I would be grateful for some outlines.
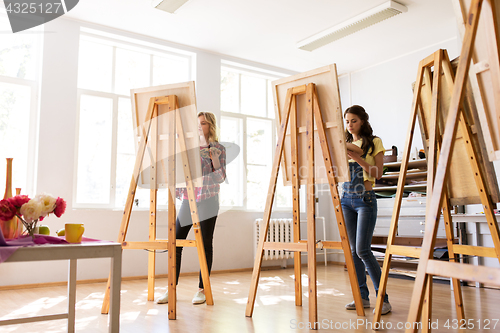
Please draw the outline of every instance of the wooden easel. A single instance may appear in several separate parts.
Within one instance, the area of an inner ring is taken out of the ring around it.
[[[147,111],[133,173],[117,242],[122,243],[122,249],[141,249],[150,250],[148,261],[148,301],[154,301],[155,265],[155,250],[168,250],[168,309],[169,319],[176,319],[176,247],[197,247],[201,272],[207,304],[213,306],[213,298],[199,221],[199,217],[195,199],[194,189],[191,169],[186,149],[185,135],[176,94],[162,97],[151,97]],[[168,158],[168,240],[156,240],[157,187],[156,172],[158,129],[158,105],[167,105],[168,111],[176,114],[170,118],[168,138],[171,152],[175,152],[176,137],[180,145],[184,172],[195,236],[195,240],[176,240],[176,218],[175,195],[176,180],[175,165],[175,154],[171,153]],[[144,158],[149,135],[151,135],[150,151],[151,159],[150,198],[149,241],[145,242],[129,242],[125,241],[142,162]],[[101,312],[106,315],[109,310],[110,279],[108,282]]]
[[[500,261],[500,233],[494,213],[494,204],[491,198],[489,186],[485,180],[486,178],[478,164],[478,154],[471,142],[471,130],[466,124],[466,119],[461,109],[476,35],[481,7],[483,0],[473,0],[469,12],[464,39],[449,109],[444,130],[443,139],[432,190],[430,204],[426,213],[426,226],[416,278],[407,322],[416,323],[421,319],[424,296],[424,290],[429,290],[429,280],[434,275],[479,282],[500,286],[500,269],[481,266],[475,266],[453,262],[443,262],[432,260],[432,250],[435,242],[440,213],[446,198],[445,188],[449,174],[451,155],[454,147],[457,130],[457,119],[465,140],[470,162],[474,170],[474,177],[494,244],[493,248],[462,245],[453,245],[454,254],[462,254],[496,258]],[[405,332],[417,332],[418,328],[415,324]]]
[[[294,232],[294,243],[265,242],[265,237],[260,238],[256,255],[246,310],[246,316],[251,317],[253,312],[264,249],[279,249],[295,251],[294,259],[295,279],[295,302],[297,306],[302,306],[301,271],[300,252],[307,252],[308,257],[309,303],[309,323],[317,323],[316,254],[316,248],[342,249],[344,253],[352,290],[356,306],[357,314],[363,316],[364,310],[351,252],[335,178],[334,167],[330,158],[330,148],[325,131],[325,125],[319,105],[315,83],[308,84],[287,89],[284,112],[281,122],[277,144],[263,220],[262,233],[267,235],[279,168],[283,155],[284,142],[288,124],[290,118],[292,157],[292,181]],[[316,244],[315,233],[315,198],[314,127],[315,123],[317,128],[330,188],[331,195],[341,238],[341,242],[324,242]],[[301,241],[299,225],[300,219],[299,192],[299,165],[298,160],[297,95],[306,94],[306,103],[307,167],[307,241]]]
[[[453,87],[453,71],[446,50],[439,50],[420,62],[414,92],[410,122],[403,155],[401,170],[399,178],[386,250],[373,322],[379,322],[388,279],[392,255],[402,255],[407,257],[420,258],[421,248],[397,245],[396,234],[406,178],[410,153],[417,116],[420,122],[424,144],[426,151],[428,169],[427,176],[427,194],[432,193],[436,162],[442,139],[441,134],[444,115],[441,109],[442,75],[447,82],[447,87]],[[454,237],[451,216],[450,194],[446,187],[442,208],[444,219],[448,250],[450,261],[455,261],[454,246]],[[452,280],[458,321],[464,318],[460,280],[454,278]],[[431,313],[430,309],[431,303],[428,298],[425,303],[427,307],[425,312],[426,318],[422,321],[427,323]],[[428,296],[431,290],[432,278],[428,278]],[[430,108],[430,119],[425,119],[429,116],[424,112],[424,108]],[[427,206],[430,205],[431,196],[427,195]],[[431,74],[431,67],[434,67],[434,75]]]

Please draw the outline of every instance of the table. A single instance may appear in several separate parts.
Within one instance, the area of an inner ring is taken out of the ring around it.
[[[68,313],[12,319],[0,321],[0,326],[32,322],[63,319],[68,319],[68,332],[74,333],[75,329],[76,276],[77,274],[77,259],[102,258],[111,258],[111,281],[109,331],[111,333],[119,333],[120,296],[121,280],[122,258],[122,249],[121,244],[112,242],[102,242],[86,242],[79,244],[47,244],[20,248],[9,257],[5,262],[51,261],[52,260],[69,260],[68,283]]]

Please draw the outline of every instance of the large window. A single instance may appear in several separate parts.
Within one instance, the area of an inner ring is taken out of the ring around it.
[[[271,91],[271,81],[279,77],[266,73],[224,64],[221,68],[221,141],[240,146],[240,154],[231,162],[227,166],[227,182],[221,186],[221,205],[226,206],[235,206],[250,210],[263,210],[266,202],[273,160],[274,149],[277,135],[274,110],[273,97]],[[290,187],[284,188],[281,175],[279,175],[275,199],[275,208],[288,208],[292,205]]]
[[[12,34],[7,16],[0,14],[0,53],[0,175],[5,175],[5,169],[6,165],[5,158],[13,157],[13,188],[21,188],[23,194],[34,193],[34,175],[36,157],[37,107],[42,38],[43,34],[42,28],[33,28],[29,32]]]
[[[99,207],[122,208],[126,200],[135,161],[135,134],[133,126],[130,95],[130,89],[187,81],[191,79],[192,54],[177,52],[159,45],[142,43],[138,41],[102,34],[94,31],[86,30],[81,33],[80,41],[78,82],[79,116],[77,140],[78,158],[76,165],[76,182],[75,201],[77,207]],[[135,204],[140,207],[149,207],[149,189],[138,189],[135,196]],[[167,195],[165,190],[159,190],[158,195],[158,202],[166,205]]]

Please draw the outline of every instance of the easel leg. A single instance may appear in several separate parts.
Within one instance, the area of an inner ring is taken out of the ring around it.
[[[183,169],[186,182],[192,221],[193,223],[193,228],[195,236],[200,267],[207,305],[213,305],[213,299],[205,251],[200,227],[200,223],[198,211],[196,203],[191,170],[190,169],[182,121],[178,105],[176,100],[176,124],[183,163]]]
[[[150,155],[151,159],[150,174],[150,204],[149,227],[149,241],[152,242],[156,241],[156,230],[157,196],[157,190],[156,186],[157,180],[157,146],[158,126],[157,115],[158,117],[158,107],[156,106],[153,113],[153,119],[151,125],[151,137],[154,138],[150,141],[151,147],[151,151]],[[154,301],[155,275],[156,250],[149,250],[148,257],[148,301]]]
[[[410,152],[413,139],[413,134],[416,122],[418,111],[423,78],[424,78],[424,63],[420,61],[416,83],[414,87],[414,93],[412,105],[412,109],[410,121],[405,142],[405,147],[403,151],[403,157],[401,166],[402,174],[400,174],[398,181],[394,207],[391,219],[390,232],[389,230],[386,252],[383,265],[381,272],[381,278],[379,284],[379,289],[375,307],[375,311],[373,319],[374,324],[380,322],[381,314],[389,275],[391,259],[392,259],[392,246],[395,241],[398,223],[406,179]]]
[[[315,323],[317,322],[317,293],[316,258],[316,241],[315,218],[315,181],[314,150],[314,124],[313,103],[314,97],[313,84],[308,84],[306,90],[307,110],[306,128],[307,132],[306,136],[308,144],[308,163],[307,170],[308,174],[307,183],[307,244],[308,266],[309,292],[309,320],[311,325],[316,329]]]
[[[454,243],[454,237],[452,223],[451,210],[450,212],[451,207],[449,203],[449,199],[447,195],[444,200],[443,212],[446,234],[449,258],[450,262],[459,262],[456,259],[455,253],[453,249]],[[454,295],[457,318],[459,321],[465,318],[463,303],[462,292],[460,280],[452,277],[452,283]]]
[[[454,249],[454,237],[452,224],[451,209],[449,195],[446,190],[443,202],[443,208],[442,208],[446,234],[448,251],[450,262],[455,262],[456,260]],[[459,279],[452,278],[451,282],[453,287],[457,318],[459,320],[465,319],[463,304],[462,291],[460,281]],[[442,55],[439,60],[443,63],[438,67],[443,69],[444,79],[447,80],[450,91],[452,94],[454,76],[446,49],[442,51]],[[459,120],[459,123],[463,133],[465,123],[461,123],[465,120],[462,113]],[[437,146],[438,152],[441,148],[442,142],[438,139]]]
[[[288,88],[285,103],[284,117],[281,121],[280,129],[277,146],[275,152],[273,166],[271,173],[270,185],[269,186],[264,214],[263,222],[260,229],[263,235],[267,235],[268,231],[269,223],[274,197],[279,167],[282,157],[285,135],[289,119],[292,95],[292,90]],[[264,249],[265,236],[260,238],[256,253],[250,288],[247,303],[245,315],[248,317],[252,316],[255,303],[258,282],[261,268]]]
[[[327,170],[327,174],[330,191],[331,196],[341,240],[341,247],[343,251],[349,276],[350,283],[352,292],[356,307],[357,315],[360,316],[364,316],[365,314],[358,281],[355,269],[347,231],[343,214],[334,171],[332,162],[330,158],[330,149],[326,135],[323,120],[317,97],[316,89],[315,91],[314,106],[315,120],[318,132],[319,140],[322,150],[324,163]],[[334,66],[335,76],[337,78],[336,68]]]
[[[175,157],[176,141],[175,135],[176,121],[176,117],[172,115],[175,111],[170,110],[168,122],[169,126],[168,137],[169,152],[168,161],[168,175],[167,179],[168,185],[168,245],[168,283],[167,287],[168,293],[168,316],[169,320],[176,320],[176,277],[177,273],[176,262],[176,208],[175,204],[176,186],[176,175],[175,171],[176,161]],[[169,103],[169,108],[172,108],[171,103]]]
[[[297,110],[296,97],[292,96],[292,101],[290,118],[291,134],[291,141],[292,173],[292,183],[293,205],[293,219],[294,227],[293,231],[294,239],[294,243],[298,243],[301,237],[300,228],[300,213],[299,194],[300,184],[298,174],[298,142],[297,133],[298,135],[297,126]],[[295,306],[302,306],[302,287],[301,264],[301,252],[299,251],[294,252],[294,269],[295,291]]]
[[[429,324],[431,322],[432,316],[432,297],[433,277],[430,275],[428,275],[427,278],[426,288],[423,307],[422,310],[422,333],[426,332],[426,333],[431,331]]]

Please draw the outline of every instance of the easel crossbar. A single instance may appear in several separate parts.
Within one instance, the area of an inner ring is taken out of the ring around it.
[[[449,277],[457,279],[476,282],[493,285],[500,286],[500,269],[484,266],[478,266],[470,264],[466,264],[450,262],[446,262],[435,260],[429,260],[427,264],[426,274],[435,275],[445,277]]]
[[[307,241],[301,241],[297,243],[291,242],[288,243],[284,242],[265,242],[264,245],[264,249],[271,250],[282,250],[294,252],[307,252]],[[317,250],[318,249],[323,249],[323,245],[320,241],[316,245]]]
[[[457,254],[485,257],[497,258],[497,256],[495,248],[477,246],[465,245],[461,245],[457,244],[453,246],[453,251]]]

